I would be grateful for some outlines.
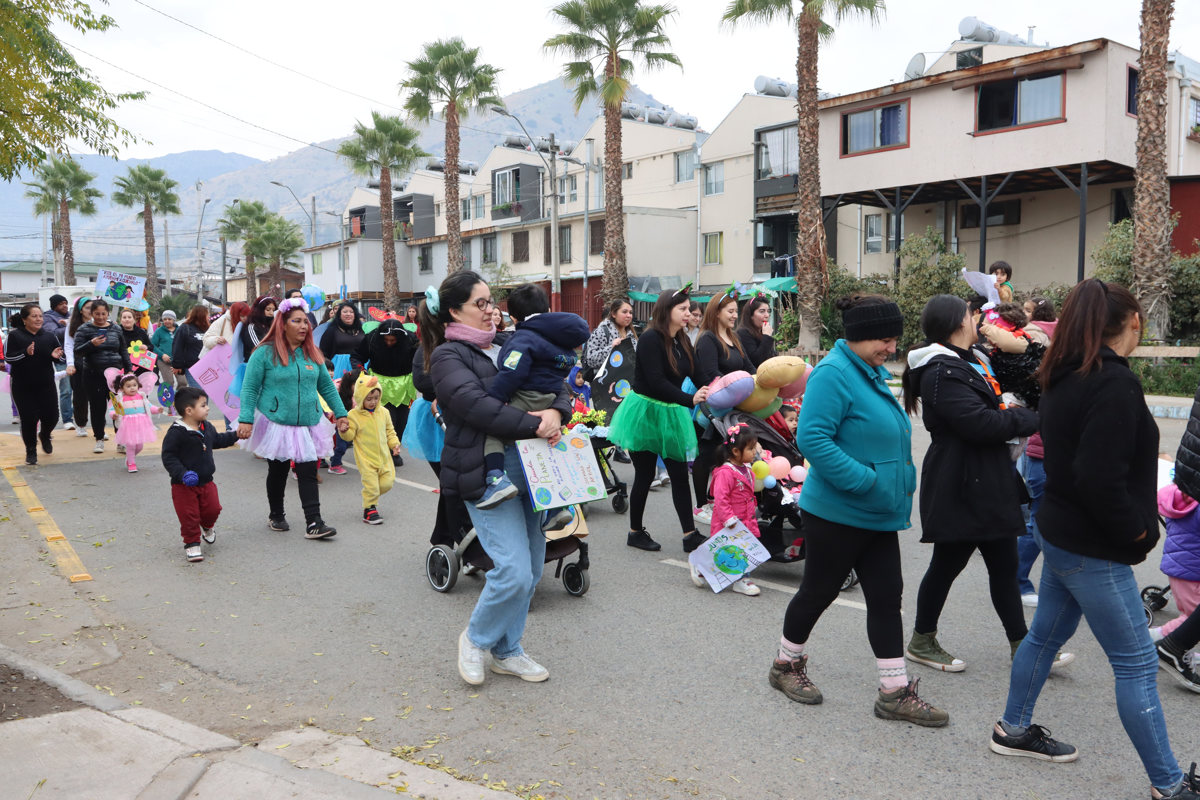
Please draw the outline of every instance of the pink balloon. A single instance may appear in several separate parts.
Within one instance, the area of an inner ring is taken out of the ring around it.
[[[789,399],[800,397],[804,394],[805,389],[808,378],[814,368],[807,364],[804,373],[800,378],[785,386],[780,388],[778,397]]]
[[[802,466],[796,466],[791,469],[789,476],[793,482],[802,483],[805,479],[808,471]]]
[[[782,479],[788,476],[791,469],[791,464],[784,456],[777,456],[772,458],[769,465],[770,469],[770,475],[777,479]]]

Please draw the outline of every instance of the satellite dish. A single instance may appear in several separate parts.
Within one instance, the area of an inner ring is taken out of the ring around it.
[[[923,53],[918,53],[913,56],[905,70],[905,80],[914,80],[923,76],[926,68],[926,60]]]

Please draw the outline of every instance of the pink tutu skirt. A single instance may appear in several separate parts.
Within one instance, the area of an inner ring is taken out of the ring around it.
[[[302,463],[330,457],[333,453],[333,437],[336,433],[336,426],[323,416],[317,424],[309,427],[282,425],[271,421],[256,409],[252,435],[238,444],[261,458],[272,460],[289,460]]]
[[[127,447],[147,444],[156,441],[158,433],[149,415],[142,413],[121,416],[115,438],[117,443]]]

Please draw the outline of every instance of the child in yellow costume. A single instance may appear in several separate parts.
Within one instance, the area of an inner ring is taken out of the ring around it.
[[[399,453],[400,444],[387,409],[381,409],[381,390],[376,377],[362,373],[354,384],[355,407],[347,415],[349,427],[340,437],[354,445],[356,463],[362,480],[363,522],[377,526],[383,521],[376,508],[379,497],[394,487],[395,469],[391,456]]]

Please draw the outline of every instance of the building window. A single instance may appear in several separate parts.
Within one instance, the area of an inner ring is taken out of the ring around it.
[[[484,204],[485,198],[483,194],[473,196],[474,212],[474,217],[477,219],[483,219],[485,215],[484,208]]]
[[[604,255],[605,223],[604,219],[590,220],[589,249],[589,255]]]
[[[885,242],[885,250],[890,253],[897,249],[895,241],[896,239],[896,216],[890,213],[886,217],[887,236]],[[903,218],[900,219],[900,240],[902,246],[904,239],[904,227]]]
[[[1135,68],[1131,67],[1127,67],[1127,83],[1126,106],[1126,112],[1133,116],[1137,116],[1138,112],[1137,107],[1138,103],[1139,71]]]
[[[1112,211],[1111,222],[1115,224],[1126,219],[1132,219],[1133,215],[1134,197],[1134,191],[1133,187],[1127,187],[1112,190]]]
[[[842,155],[847,155],[905,146],[908,144],[908,101],[906,101],[842,115]]]
[[[632,179],[633,175],[633,162],[627,162],[623,164],[622,175],[623,180],[627,180]]]
[[[1188,127],[1190,133],[1200,133],[1197,129],[1200,128],[1200,98],[1190,98],[1189,109],[1189,122]]]
[[[795,125],[783,128],[759,133],[756,179],[760,180],[795,175],[798,171],[798,130]]]
[[[517,231],[512,234],[511,244],[512,260],[515,263],[527,263],[529,260],[529,231]]]
[[[442,207],[441,203],[435,203],[434,208],[434,214],[435,218],[441,216],[441,211]]]
[[[576,202],[578,199],[577,175],[571,175],[558,178],[559,188],[559,203],[572,202]]]
[[[1021,215],[1021,202],[1018,198],[1013,200],[995,201],[989,203],[987,221],[989,227],[1004,225],[1015,225],[1020,223]],[[961,229],[971,229],[980,227],[980,208],[978,204],[971,203],[963,206],[961,210]]]
[[[709,233],[703,235],[704,259],[704,265],[721,265],[723,257],[723,232]]]
[[[1063,96],[1065,73],[1061,72],[1015,80],[997,81],[980,85],[977,90],[977,118],[976,131],[990,131],[1064,119]]]
[[[696,155],[694,149],[682,152],[678,152],[674,154],[675,173],[675,182],[680,183],[689,182],[694,180],[696,164]]]
[[[420,247],[418,258],[418,263],[419,273],[424,274],[432,273],[433,269],[432,264],[432,245],[424,245]]]
[[[559,259],[560,263],[571,263],[571,226],[567,225],[559,225]]]
[[[464,239],[462,242],[462,260],[463,268],[468,270],[472,268],[472,254],[473,244],[472,240]]]
[[[545,266],[550,266],[552,263],[552,252],[551,227],[547,225],[543,229],[543,257]]]
[[[482,251],[481,258],[481,264],[487,265],[497,263],[496,241],[496,235],[482,237],[481,242]]]
[[[983,62],[983,47],[976,47],[958,51],[956,55],[956,69],[962,70],[981,65]]]
[[[704,167],[704,196],[710,196],[724,193],[724,162],[718,162]]]
[[[312,253],[312,275],[318,275],[322,274],[323,268],[323,254],[319,253]]]
[[[493,173],[493,207],[508,205],[514,201],[516,189],[516,175],[514,169]]]
[[[864,251],[867,253],[878,253],[882,252],[883,246],[883,214],[869,214],[864,217]]]
[[[461,211],[460,220],[471,220],[471,200],[468,196],[468,198],[461,200]]]

